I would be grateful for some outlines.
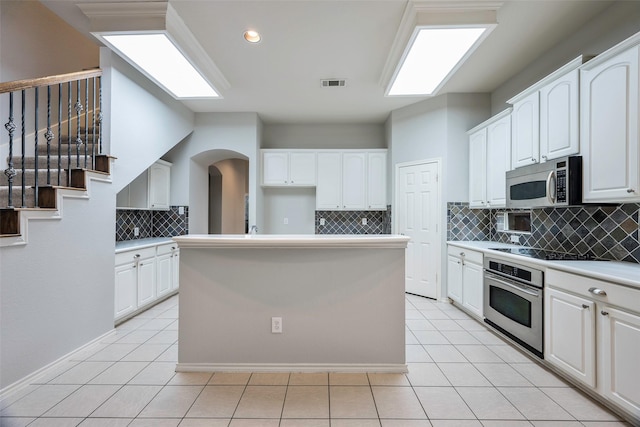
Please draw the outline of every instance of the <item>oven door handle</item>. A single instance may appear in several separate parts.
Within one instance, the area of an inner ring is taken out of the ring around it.
[[[531,296],[539,297],[539,292],[532,291],[529,289],[507,281],[503,280],[498,276],[488,272],[485,272],[485,277],[490,279],[500,284],[510,288],[515,289]]]

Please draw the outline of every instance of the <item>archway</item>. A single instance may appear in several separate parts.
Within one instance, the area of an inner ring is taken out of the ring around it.
[[[248,232],[248,193],[249,189],[248,180],[249,163],[246,159],[231,158],[219,161],[209,166],[209,225],[208,230],[209,234],[244,234]]]

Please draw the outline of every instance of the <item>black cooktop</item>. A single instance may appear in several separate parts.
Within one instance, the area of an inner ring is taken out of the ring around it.
[[[595,257],[592,253],[580,254],[551,251],[541,249],[531,248],[490,248],[491,250],[534,258],[548,260],[602,260]]]

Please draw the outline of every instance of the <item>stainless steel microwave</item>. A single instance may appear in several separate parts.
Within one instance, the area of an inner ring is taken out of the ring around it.
[[[578,205],[582,203],[582,156],[568,156],[519,168],[506,173],[506,202],[507,208],[529,208]]]

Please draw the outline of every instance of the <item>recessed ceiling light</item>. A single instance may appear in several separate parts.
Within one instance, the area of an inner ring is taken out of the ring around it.
[[[417,27],[395,73],[388,95],[431,95],[452,75],[454,71],[472,51],[488,28],[475,26],[477,27]]]
[[[248,30],[244,32],[244,39],[248,42],[252,43],[256,43],[260,42],[261,38],[260,34],[257,31],[253,30]]]
[[[168,37],[163,33],[137,33],[135,34],[120,34],[102,35],[103,39],[126,60],[177,98],[188,98],[219,97],[219,95]]]

